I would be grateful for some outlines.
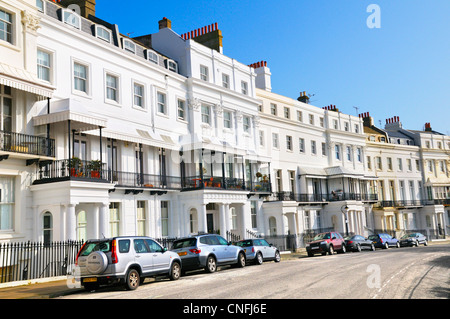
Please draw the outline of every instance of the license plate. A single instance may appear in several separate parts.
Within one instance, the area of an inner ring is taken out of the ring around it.
[[[319,249],[319,247],[313,247],[310,249]]]
[[[95,278],[85,278],[84,277],[83,282],[87,283],[85,282],[97,282],[97,278],[93,277]]]
[[[184,256],[187,255],[187,252],[178,252],[179,257],[180,256]]]

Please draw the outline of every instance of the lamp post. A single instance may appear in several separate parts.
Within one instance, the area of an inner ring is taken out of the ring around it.
[[[344,214],[345,220],[346,236],[350,235],[349,234],[348,223],[348,207],[347,205],[343,205],[341,208],[342,213]]]

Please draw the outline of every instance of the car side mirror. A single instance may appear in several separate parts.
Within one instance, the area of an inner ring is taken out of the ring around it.
[[[273,244],[271,243],[268,245],[271,247],[273,247]]]
[[[335,240],[337,238],[334,236],[333,235],[332,240]]]
[[[165,246],[162,251],[162,253],[164,253],[168,251],[168,250]]]
[[[226,244],[231,245],[232,245],[232,242],[230,241]]]

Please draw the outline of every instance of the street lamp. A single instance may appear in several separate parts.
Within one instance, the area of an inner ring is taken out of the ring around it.
[[[346,236],[350,235],[349,234],[348,223],[348,207],[347,205],[343,205],[341,208],[341,210],[345,217]]]

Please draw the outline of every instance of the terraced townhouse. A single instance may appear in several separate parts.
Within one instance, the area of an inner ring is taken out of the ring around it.
[[[319,108],[311,105],[305,92],[296,100],[272,92],[270,71],[265,61],[247,65],[224,55],[221,31],[216,23],[177,34],[168,18],[160,19],[158,32],[133,38],[120,32],[119,27],[95,16],[95,0],[0,0],[1,108],[0,179],[1,197],[0,241],[62,241],[125,235],[145,235],[157,238],[172,238],[203,232],[216,232],[230,239],[261,235],[284,238],[294,235],[294,240],[287,248],[302,246],[301,233],[312,233],[332,228],[343,233],[369,233],[379,228],[391,230],[396,221],[389,221],[382,195],[378,172],[372,167],[378,144],[368,141],[364,118],[341,113],[335,106]],[[417,146],[431,142],[436,149],[417,147],[410,165],[419,157],[423,171],[414,173],[414,192],[432,195],[433,204],[420,207],[440,212],[424,218],[428,230],[440,228],[448,232],[449,164],[449,137],[426,131],[410,133]],[[425,172],[429,160],[433,160],[433,175]],[[440,172],[442,164],[447,175]],[[418,222],[413,226],[426,227]]]

